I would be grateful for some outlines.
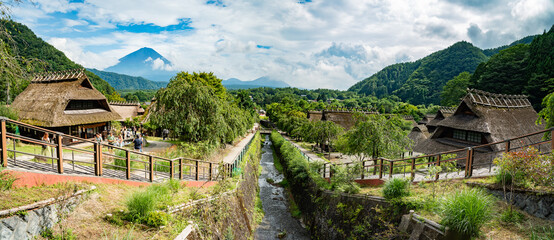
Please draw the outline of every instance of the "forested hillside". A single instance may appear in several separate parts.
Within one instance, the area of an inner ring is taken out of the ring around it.
[[[470,87],[485,90],[496,93],[511,94],[527,94],[535,109],[540,109],[542,100],[546,95],[554,90],[554,26],[548,31],[541,35],[536,36],[530,45],[521,44],[510,47],[501,51],[497,54],[491,57],[489,61],[480,64],[473,75],[470,80]]]
[[[440,101],[440,93],[446,82],[464,71],[473,72],[479,63],[487,60],[487,58],[480,49],[467,42],[461,41],[443,50],[434,53],[417,61],[413,62],[395,64],[385,68],[379,72],[353,86],[349,90],[354,91],[360,94],[373,95],[379,97],[384,97],[388,95],[395,95],[399,97],[404,101],[414,104],[438,104]]]
[[[38,72],[49,71],[58,71],[79,68],[83,67],[73,62],[65,56],[65,54],[35,35],[29,28],[22,24],[12,21],[2,20],[0,22],[6,30],[13,40],[13,41],[7,39],[8,37],[4,35],[1,36],[2,40],[13,43],[10,49],[12,55],[16,55],[24,59],[30,60],[33,64],[29,65],[31,74]],[[96,89],[97,89],[106,95],[110,95],[115,92],[114,88],[109,84],[96,75],[88,71],[86,73]]]
[[[159,89],[167,86],[168,82],[161,82],[153,81],[146,79],[142,77],[136,77],[123,74],[120,74],[112,72],[101,71],[96,69],[86,69],[89,71],[97,75],[106,81],[117,90],[146,90]]]

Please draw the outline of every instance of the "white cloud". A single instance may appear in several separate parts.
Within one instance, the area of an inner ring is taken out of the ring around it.
[[[168,67],[160,59],[152,60],[154,68],[190,71],[209,71],[224,79],[234,77],[246,80],[251,80],[265,75],[285,81],[294,86],[309,88],[327,87],[344,89],[390,64],[402,61],[412,61],[444,48],[460,40],[471,40],[480,47],[492,47],[505,44],[527,35],[540,33],[544,28],[549,28],[554,14],[554,3],[548,0],[512,0],[508,3],[500,0],[494,4],[482,4],[478,1],[436,0],[419,1],[399,0],[323,0],[299,5],[298,0],[267,1],[247,0],[225,1],[226,7],[205,4],[205,0],[176,1],[172,0],[88,0],[83,3],[70,3],[66,0],[38,0],[34,7],[14,8],[14,15],[33,29],[73,60],[87,67],[105,68],[114,64],[123,56],[142,47],[152,47],[174,64]],[[193,31],[163,31],[159,33],[136,33],[116,30],[118,26],[149,24],[164,27],[177,24],[184,19],[190,19]],[[69,13],[76,10],[78,19],[54,19],[53,12]],[[56,31],[42,21],[64,21],[64,32]],[[260,49],[257,45],[270,46],[270,49]]]

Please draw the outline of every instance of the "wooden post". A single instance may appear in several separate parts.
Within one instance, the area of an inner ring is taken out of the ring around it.
[[[413,182],[415,179],[415,170],[416,170],[415,168],[416,158],[412,158],[411,169],[411,177]]]
[[[505,143],[505,152],[509,152],[510,150],[511,144],[510,140],[507,140]]]
[[[551,132],[551,152],[554,153],[554,128]],[[5,131],[3,130],[2,130],[3,132]]]
[[[98,144],[98,160],[99,172],[99,176],[102,176],[103,174],[103,162],[102,149],[102,145],[100,144]]]
[[[437,157],[436,166],[439,166],[440,167],[441,154],[440,156],[440,153]],[[438,172],[437,174],[436,172],[435,180],[438,180],[439,178],[439,174],[441,172]]]
[[[99,162],[100,158],[99,160],[98,145],[98,143],[96,142],[93,143],[94,149],[94,156],[95,170],[95,174],[96,176],[100,176],[99,167],[100,166]]]
[[[149,167],[150,165],[149,170],[150,170],[149,173],[149,178],[150,182],[153,182],[154,176],[154,159],[152,155],[149,155]]]
[[[179,178],[182,179],[183,179],[183,166],[182,168],[183,163],[183,159],[181,158],[179,158]]]
[[[212,164],[210,161],[209,166],[209,176],[208,174],[209,178],[210,182],[212,179]]]
[[[174,162],[172,159],[170,162],[170,179],[173,179],[174,177]]]
[[[130,179],[131,171],[131,166],[130,155],[131,155],[129,150],[126,150],[126,178],[129,179]]]
[[[198,181],[199,179],[199,162],[197,161],[195,161],[195,180]]]
[[[363,181],[364,177],[365,165],[365,161],[362,161],[362,167],[361,178]]]
[[[395,162],[389,160],[390,164],[389,177],[389,179],[392,178],[393,172],[393,165],[394,167],[393,163]]]
[[[6,128],[6,124],[5,119],[2,119],[0,123],[1,139],[1,143],[2,153],[1,158],[3,168],[8,166],[8,156],[7,145]]]
[[[63,174],[64,171],[63,166],[63,150],[62,137],[59,133],[57,139],[57,157],[58,157],[57,161],[58,167],[58,173]]]
[[[380,159],[379,172],[379,179],[381,179],[383,174],[383,158]]]
[[[469,169],[468,171],[469,173],[468,177],[471,177],[472,175],[473,169],[472,164],[473,166],[474,154],[474,150],[472,147],[470,151],[469,165]]]
[[[468,147],[467,149],[467,153],[465,171],[465,176],[466,178],[470,176],[471,163],[472,155],[472,148]]]

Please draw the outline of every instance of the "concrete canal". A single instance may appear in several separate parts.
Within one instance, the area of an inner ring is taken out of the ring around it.
[[[284,176],[277,171],[273,162],[273,155],[270,138],[266,135],[266,139],[260,164],[263,169],[258,181],[260,188],[260,195],[265,215],[262,221],[256,230],[255,239],[260,240],[286,239],[297,240],[310,239],[308,231],[302,227],[298,219],[292,217],[288,208],[287,200],[283,188],[274,184],[270,184],[266,179],[272,179],[274,183],[278,183],[284,179]]]

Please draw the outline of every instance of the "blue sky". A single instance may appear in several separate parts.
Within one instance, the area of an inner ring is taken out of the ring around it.
[[[26,2],[12,7],[12,18],[27,25],[39,36],[66,54],[70,59],[87,67],[103,69],[116,64],[120,58],[142,47],[152,47],[174,64],[165,68],[180,71],[212,71],[221,79],[236,78],[249,81],[262,76],[269,76],[303,88],[329,88],[344,89],[389,65],[399,62],[415,60],[462,40],[468,41],[481,48],[497,47],[532,34],[542,33],[554,24],[554,0],[493,0],[489,1],[471,0],[424,0],[420,1],[402,0],[191,0],[184,1],[166,0],[91,0],[79,1],[57,0],[36,0],[32,3]]]

